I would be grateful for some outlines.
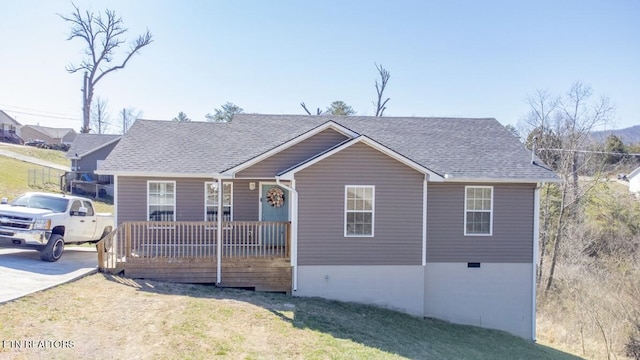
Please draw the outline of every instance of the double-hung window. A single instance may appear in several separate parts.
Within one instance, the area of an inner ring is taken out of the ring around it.
[[[218,187],[216,182],[205,182],[205,221],[217,221],[218,205]],[[223,196],[222,200],[223,210],[223,214],[222,221],[232,221],[233,187],[233,183],[223,183]]]
[[[464,233],[465,235],[488,236],[492,235],[493,209],[493,187],[489,186],[465,186],[465,211],[464,216],[465,226]]]
[[[345,188],[345,220],[344,235],[347,237],[370,237],[374,236],[375,186],[347,185]]]
[[[176,185],[175,181],[148,181],[147,191],[148,219],[150,221],[175,221],[176,195]]]

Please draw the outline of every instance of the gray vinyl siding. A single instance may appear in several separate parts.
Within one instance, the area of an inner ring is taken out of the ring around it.
[[[87,172],[92,172],[96,170],[98,160],[105,160],[109,154],[117,144],[116,142],[93,152],[84,156],[82,159],[76,161],[79,168],[78,171]],[[72,162],[76,162],[73,159]]]
[[[295,176],[299,197],[298,224],[298,265],[420,265],[422,250],[422,201],[424,175],[364,144],[358,143],[298,172]],[[344,237],[344,207],[345,185],[375,185],[375,220],[373,237]]]
[[[236,177],[249,178],[266,178],[273,177],[279,172],[302,162],[342,142],[348,138],[346,136],[332,129],[327,129],[319,133],[272,156],[238,173]]]
[[[534,209],[534,184],[446,184],[428,183],[427,262],[483,262],[506,263],[531,263],[533,256],[533,231]],[[482,185],[493,186],[493,236],[464,236],[464,213],[465,185]]]
[[[259,181],[255,180],[242,179],[242,180],[233,180],[233,221],[259,221]],[[249,190],[249,182],[255,182],[255,190]]]
[[[204,186],[205,182],[213,181],[213,179],[195,178],[157,178],[135,177],[118,177],[117,185],[118,189],[118,204],[117,211],[118,225],[126,221],[147,221],[147,181],[176,181],[176,221],[204,221],[205,190]],[[257,221],[259,208],[258,182],[256,181],[256,190],[249,190],[249,180],[233,180],[233,221]]]

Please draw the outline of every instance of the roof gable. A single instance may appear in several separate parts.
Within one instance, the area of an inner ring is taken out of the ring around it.
[[[16,120],[12,117],[2,110],[0,110],[0,123],[3,123],[12,125],[17,126],[21,126],[21,124]]]
[[[319,134],[329,129],[331,129],[349,138],[352,138],[359,135],[358,134],[332,121],[327,121],[327,122],[291,139],[288,141],[270,150],[258,155],[251,159],[224,171],[225,174],[232,176],[277,154]]]
[[[635,177],[636,176],[640,175],[640,167],[639,167],[634,170],[628,175],[628,179],[631,179]]]
[[[389,157],[390,157],[411,168],[428,176],[430,181],[438,182],[445,180],[442,176],[394,151],[366,136],[363,135],[338,145],[318,155],[292,167],[283,171],[277,175],[283,179],[293,179],[295,174],[296,173],[309,167],[327,158],[356,144],[361,143],[365,144]]]
[[[74,129],[68,128],[57,128],[47,127],[36,125],[24,125],[23,128],[29,128],[49,137],[53,139],[61,139],[67,135],[71,133],[72,135],[76,133]]]
[[[71,159],[77,160],[114,143],[119,141],[122,136],[121,135],[103,134],[84,134],[82,133],[77,135],[66,154],[65,157]]]

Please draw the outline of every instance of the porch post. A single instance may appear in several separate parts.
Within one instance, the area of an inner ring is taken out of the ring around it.
[[[218,201],[217,206],[217,239],[216,243],[217,247],[217,278],[216,283],[219,284],[221,283],[221,272],[222,250],[222,231],[223,201],[223,187],[222,178],[218,175],[217,182],[217,197]]]

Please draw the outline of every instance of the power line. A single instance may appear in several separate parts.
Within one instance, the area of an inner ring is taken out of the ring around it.
[[[82,119],[77,118],[73,118],[64,116],[46,115],[33,113],[20,111],[12,110],[7,110],[9,109],[5,110],[5,111],[13,113],[28,115],[43,117],[56,119],[71,120],[78,121]]]
[[[0,104],[1,107],[7,108],[12,108],[19,109],[25,111],[35,112],[40,113],[51,114],[61,116],[66,116],[70,117],[73,115],[48,111],[40,110],[29,108],[5,104]],[[10,111],[14,111],[12,110],[7,110]]]
[[[628,156],[640,156],[640,153],[633,153],[611,152],[604,151],[588,150],[584,150],[562,149],[551,149],[539,148],[541,149],[536,149],[536,151],[551,151],[570,152],[585,153],[613,155]]]

